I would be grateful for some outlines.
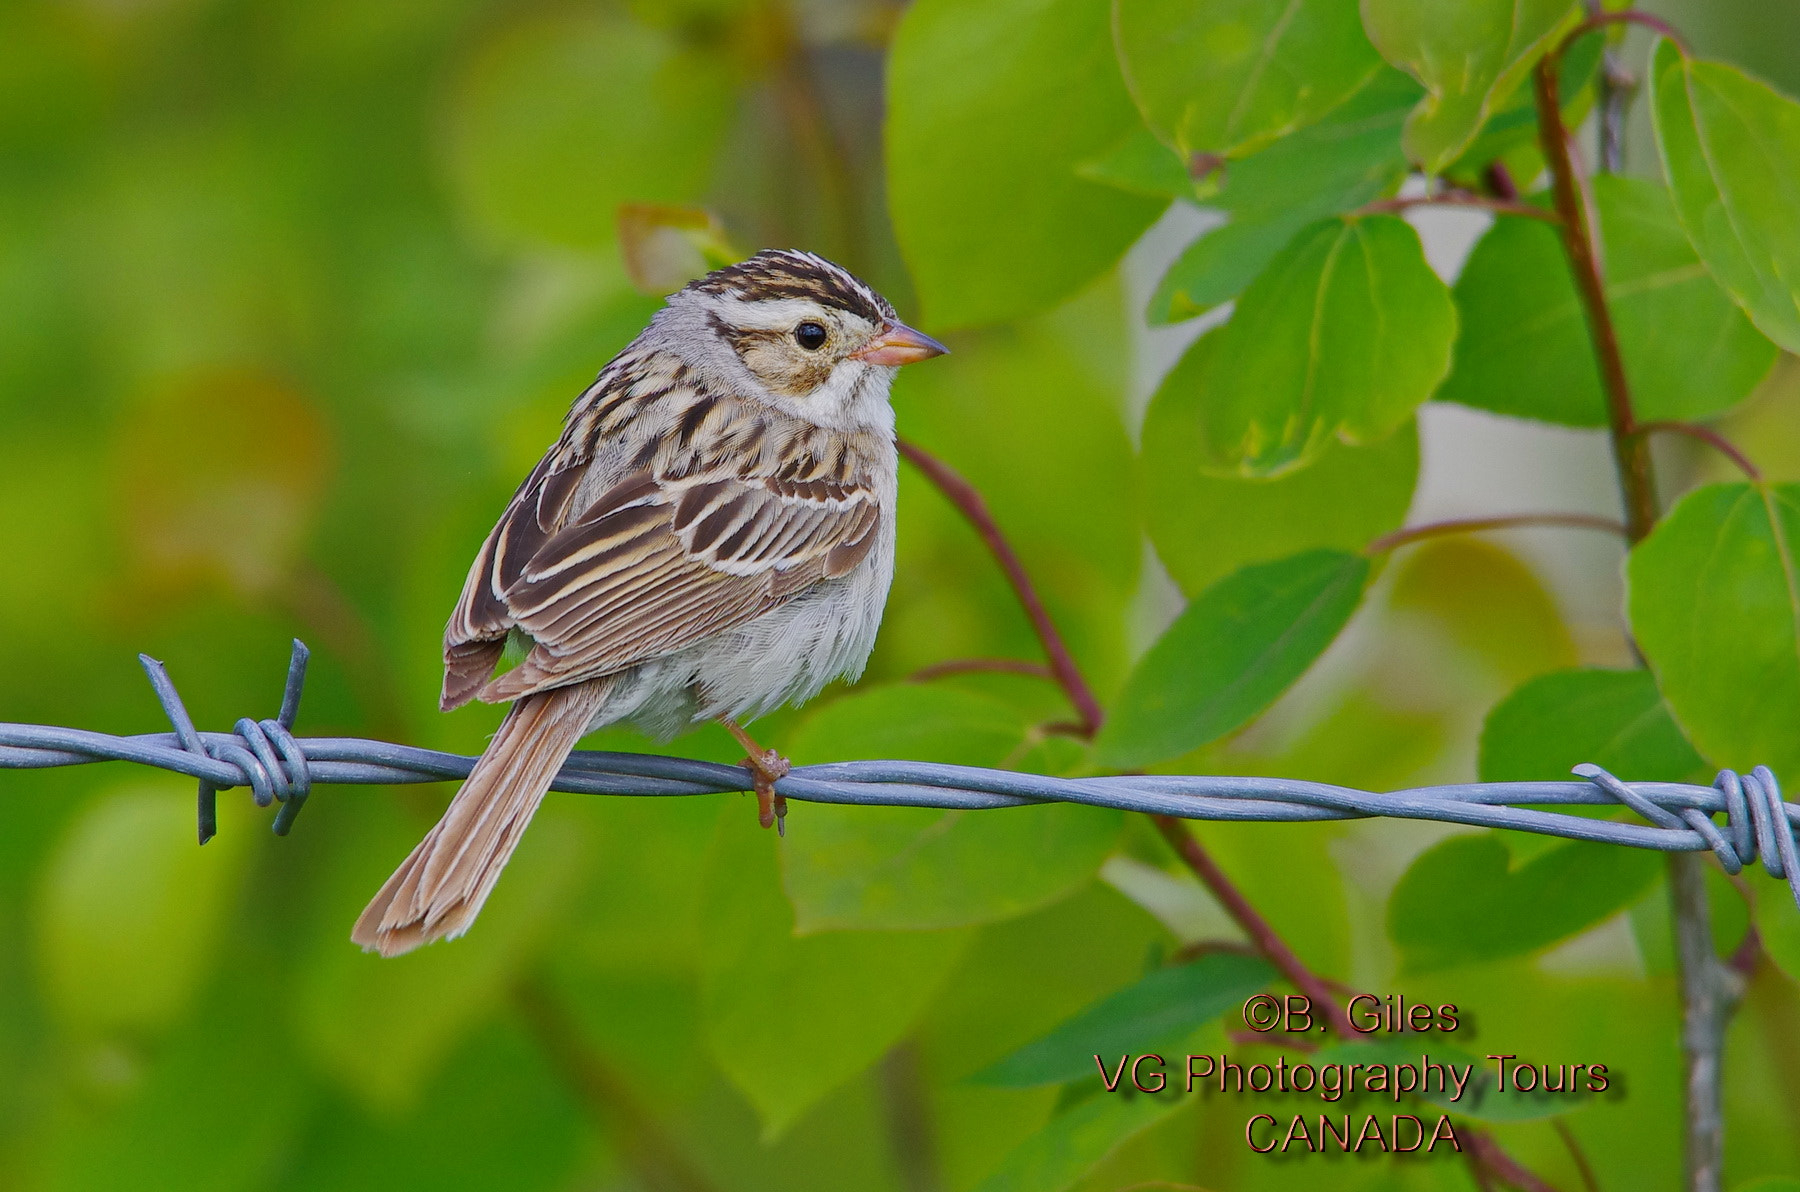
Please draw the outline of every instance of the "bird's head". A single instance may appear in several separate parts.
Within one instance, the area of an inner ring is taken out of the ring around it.
[[[709,273],[670,297],[666,314],[680,323],[687,335],[709,339],[715,356],[741,367],[768,398],[822,424],[868,421],[876,404],[884,408],[888,385],[896,367],[945,353],[945,346],[902,323],[886,300],[848,271],[814,254],[788,250],[765,250],[747,260]]]

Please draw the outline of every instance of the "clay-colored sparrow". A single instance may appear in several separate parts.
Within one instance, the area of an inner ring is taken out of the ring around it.
[[[747,748],[765,827],[778,811],[771,784],[787,770],[779,753],[758,748],[735,722],[811,697],[833,678],[860,674],[873,645],[892,575],[897,458],[888,389],[897,366],[943,353],[942,345],[900,323],[888,302],[846,271],[811,253],[769,250],[686,285],[574,403],[560,438],[521,486],[477,556],[445,634],[444,710],[476,699],[514,702],[505,720],[444,815],[375,896],[352,931],[355,942],[389,956],[468,930],[556,774],[580,737],[598,727],[628,721],[662,738],[709,719],[722,720]],[[528,650],[521,663],[495,676],[509,637]]]

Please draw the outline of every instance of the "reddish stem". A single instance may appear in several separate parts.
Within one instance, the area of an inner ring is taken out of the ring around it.
[[[922,667],[908,676],[909,681],[924,682],[944,677],[973,673],[1002,673],[1022,675],[1055,681],[1056,677],[1049,668],[1041,664],[1023,660],[1003,658],[968,658],[948,660]]]
[[[1099,727],[1104,714],[1080,672],[1015,551],[1001,533],[982,495],[953,468],[918,446],[902,439],[897,442],[900,453],[925,474],[968,520],[999,563],[1033,627],[1046,656],[1052,674],[1065,691],[1082,724],[1084,735],[1091,736]]]
[[[1364,549],[1365,555],[1378,555],[1421,540],[1442,536],[1499,529],[1546,526],[1594,529],[1621,535],[1626,534],[1625,526],[1615,519],[1597,515],[1572,514],[1525,514],[1448,520],[1400,528],[1370,542]]]
[[[1297,989],[1309,999],[1336,1035],[1352,1041],[1363,1036],[1351,1026],[1347,1013],[1323,980],[1308,968],[1220,869],[1182,820],[1165,814],[1151,816],[1165,839],[1247,935],[1255,947]]]
[[[1616,24],[1636,24],[1670,40],[1685,53],[1688,47],[1680,34],[1664,20],[1649,13],[1627,9],[1595,14],[1574,27],[1544,59],[1556,66],[1566,51],[1581,38],[1604,27]]]
[[[1623,357],[1608,304],[1589,213],[1572,155],[1569,133],[1562,119],[1558,90],[1557,61],[1561,53],[1553,52],[1540,61],[1533,74],[1542,150],[1550,168],[1563,245],[1585,314],[1601,376],[1612,434],[1611,439],[1625,505],[1627,537],[1633,545],[1648,534],[1657,517],[1655,486],[1647,443],[1638,434]]]
[[[1361,214],[1396,213],[1418,207],[1461,207],[1488,211],[1498,215],[1508,215],[1534,219],[1553,224],[1561,223],[1560,218],[1555,211],[1524,202],[1458,191],[1433,195],[1390,198],[1369,203],[1358,210]]]
[[[1664,420],[1639,424],[1635,432],[1641,436],[1662,432],[1681,434],[1707,444],[1727,457],[1754,483],[1760,484],[1763,478],[1759,468],[1738,448],[1717,431],[1699,424],[1674,420]]]

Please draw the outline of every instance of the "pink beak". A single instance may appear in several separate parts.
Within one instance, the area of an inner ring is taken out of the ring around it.
[[[936,340],[903,324],[894,323],[866,346],[851,354],[851,358],[882,366],[899,366],[924,360],[947,353],[948,349]]]

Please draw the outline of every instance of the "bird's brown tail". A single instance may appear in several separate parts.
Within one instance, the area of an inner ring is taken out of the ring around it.
[[[473,923],[554,777],[603,704],[612,681],[598,679],[518,699],[443,816],[382,887],[355,924],[351,939],[365,949],[392,957],[438,939],[460,936]]]

